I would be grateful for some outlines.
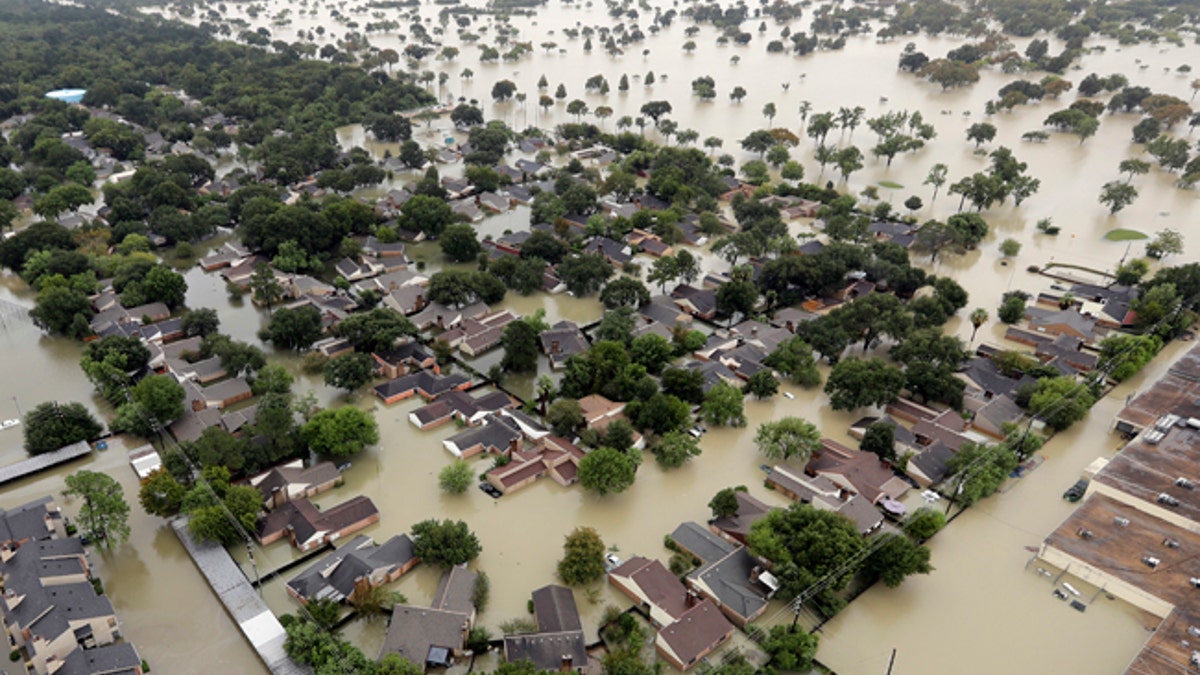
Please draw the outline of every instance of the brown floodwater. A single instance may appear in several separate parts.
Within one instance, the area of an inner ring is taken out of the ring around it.
[[[798,131],[800,101],[811,101],[814,112],[861,104],[871,117],[887,110],[920,110],[939,137],[918,153],[898,157],[891,168],[871,157],[846,187],[855,193],[886,180],[901,184],[899,189],[880,188],[881,197],[898,206],[912,193],[926,200],[920,219],[953,214],[959,200],[944,191],[931,205],[923,177],[935,162],[949,165],[951,182],[988,164],[964,135],[1008,76],[988,70],[972,88],[947,93],[894,69],[903,40],[881,45],[869,37],[851,38],[845,50],[800,57],[766,54],[760,35],[747,47],[718,47],[712,26],[701,27],[694,55],[681,52],[687,22],[680,20],[615,59],[561,35],[567,26],[612,24],[603,7],[554,5],[532,18],[514,17],[520,40],[556,41],[567,53],[536,51],[515,63],[480,64],[477,48],[448,37],[463,53],[453,64],[429,59],[421,67],[452,75],[443,95],[482,99],[486,114],[519,126],[548,126],[570,120],[560,103],[544,115],[536,105],[538,76],[566,84],[570,98],[615,109],[606,127],[653,99],[671,100],[679,127],[721,137],[740,163],[753,157],[737,148],[737,139],[766,124],[760,109],[772,101],[780,111],[773,124]],[[936,571],[895,589],[873,588],[823,628],[820,659],[841,673],[880,673],[897,647],[896,673],[1120,672],[1145,638],[1150,621],[1124,604],[1099,598],[1081,615],[1051,597],[1047,580],[1024,568],[1029,552],[1071,509],[1058,497],[1092,459],[1116,449],[1109,421],[1127,396],[1163,371],[1181,349],[1174,345],[1152,366],[1098,404],[1089,419],[1046,445],[1044,465],[959,518],[931,543]],[[786,415],[806,416],[839,441],[857,415],[830,411],[825,396],[785,386],[796,398],[747,403],[748,427],[711,430],[702,440],[703,455],[677,471],[661,471],[648,456],[632,489],[605,499],[546,481],[497,501],[474,489],[457,497],[441,494],[435,476],[450,458],[439,444],[454,428],[419,432],[406,421],[415,401],[384,407],[365,392],[350,399],[300,371],[298,357],[274,354],[297,375],[296,392],[313,391],[323,403],[348,402],[376,411],[384,441],[354,460],[343,487],[317,500],[326,506],[361,493],[378,503],[383,519],[365,532],[382,540],[425,518],[460,518],[469,522],[484,546],[476,566],[491,576],[491,602],[480,618],[495,634],[501,621],[525,616],[530,591],[553,580],[563,536],[578,525],[595,526],[620,555],[668,556],[661,538],[683,520],[705,520],[708,500],[719,488],[745,483],[762,499],[782,505],[780,498],[764,489],[752,437],[756,424]],[[1126,251],[1139,256],[1142,245],[1104,241],[1104,232],[1120,225],[1150,233],[1169,226],[1181,230],[1194,211],[1195,193],[1174,189],[1174,177],[1157,170],[1135,180],[1142,197],[1115,218],[1095,201],[1102,183],[1118,178],[1116,163],[1139,152],[1128,143],[1134,117],[1105,115],[1098,135],[1084,143],[1059,133],[1043,144],[1022,143],[1019,136],[1074,99],[1070,93],[1059,102],[1047,101],[993,117],[1000,133],[990,147],[1008,145],[1042,183],[1041,192],[1017,209],[1010,203],[985,212],[993,231],[978,252],[941,259],[930,271],[955,277],[971,294],[971,305],[994,310],[1005,289],[1039,290],[1049,283],[1023,270],[1055,260],[1111,269]],[[161,520],[147,516],[134,502],[131,542],[112,553],[93,556],[129,638],[159,673],[262,672],[258,661]],[[13,417],[44,400],[79,400],[100,413],[108,412],[78,368],[79,344],[43,336],[31,323],[6,317],[0,332],[0,418]],[[1135,83],[1187,99],[1189,78],[1170,72],[1194,53],[1190,50],[1098,42],[1108,50],[1089,53],[1067,77],[1076,81],[1089,72],[1123,72]],[[188,305],[217,307],[225,333],[252,342],[268,316],[249,303],[230,303],[219,277],[188,271]],[[110,451],[0,491],[4,506],[62,490],[63,475],[81,467],[112,473],[135,502],[136,480],[119,446]],[[544,307],[548,320],[594,321],[602,311],[596,300],[540,295],[507,298],[505,306],[525,315]],[[346,29],[328,18],[329,2],[313,16],[295,8],[289,26],[271,26],[270,16],[294,4],[272,0],[257,21],[244,16],[245,4],[229,4],[229,11],[290,41],[298,30],[324,25],[340,36]],[[421,567],[395,584],[415,604],[429,602],[437,581],[436,570]],[[598,592],[577,594],[591,640],[604,605],[626,601],[600,585]],[[359,621],[345,632],[371,656],[382,641],[383,623]],[[480,233],[496,236],[528,224],[528,208],[480,222]],[[7,274],[0,278],[0,300],[32,307],[32,293],[19,279]],[[493,105],[489,93],[493,81],[511,78],[530,100]],[[283,543],[255,552],[260,574],[293,559],[296,554]],[[356,125],[338,130],[343,145],[363,145],[378,155],[396,146],[375,143]],[[263,596],[277,613],[296,611],[283,589],[285,578],[266,583]],[[703,74],[715,77],[719,97],[705,104],[690,97],[690,81]],[[0,462],[22,457],[19,432],[0,432]],[[422,143],[438,146],[451,131],[445,118],[416,133]],[[409,250],[432,271],[444,267],[436,244],[421,244]],[[932,56],[962,43],[957,38],[912,38]],[[814,179],[820,171],[807,138],[792,153]],[[613,90],[607,96],[583,93],[583,80],[603,73]],[[1021,255],[1003,265],[996,245],[1009,236],[1022,243]],[[1049,216],[1064,231],[1056,237],[1037,234],[1032,224]],[[861,126],[852,137],[868,155],[874,134]],[[402,48],[395,34],[371,34],[377,47]],[[1004,328],[991,322],[976,339],[999,341]],[[534,375],[507,382],[520,395],[531,392]],[[1200,241],[1189,240],[1186,254],[1168,262],[1199,259]],[[969,338],[971,324],[956,317],[946,329]],[[735,83],[749,92],[739,105],[726,98]],[[650,70],[660,79],[651,89],[634,77]],[[494,352],[473,364],[482,371],[500,359]],[[631,76],[631,91],[616,91],[621,73]],[[792,223],[794,235],[812,231],[808,222]],[[380,191],[414,178],[400,173]],[[476,71],[472,81],[457,77],[464,66]],[[462,167],[449,166],[442,175],[457,175]],[[438,7],[421,7],[428,18]]]

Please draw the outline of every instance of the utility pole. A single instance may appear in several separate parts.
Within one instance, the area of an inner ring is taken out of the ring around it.
[[[893,668],[896,656],[897,649],[893,647],[887,670],[887,675],[892,675]]]
[[[18,418],[22,418],[23,414],[21,410],[17,396],[14,395],[12,398],[16,407],[17,413]]]

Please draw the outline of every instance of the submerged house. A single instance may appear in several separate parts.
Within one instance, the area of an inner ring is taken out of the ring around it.
[[[345,545],[330,553],[287,582],[287,592],[304,605],[313,600],[327,599],[341,603],[353,602],[356,594],[366,589],[394,581],[417,565],[420,560],[413,554],[413,541],[406,535],[396,535],[380,546],[368,537],[359,534]]]

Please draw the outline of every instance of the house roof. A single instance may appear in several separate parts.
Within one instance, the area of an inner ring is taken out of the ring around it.
[[[142,660],[135,647],[129,643],[115,643],[87,649],[74,649],[61,661],[54,675],[132,675],[141,672]]]
[[[380,546],[366,536],[358,535],[341,547],[323,557],[287,582],[289,589],[306,599],[319,599],[326,598],[341,602],[354,591],[357,580],[380,571],[390,573],[411,562],[414,557],[412,540],[406,535],[396,535]]]
[[[992,399],[977,411],[973,423],[982,429],[995,434],[1001,434],[1003,423],[1016,421],[1024,414],[1022,409],[1013,401],[1005,395],[1001,395]]]
[[[1026,316],[1029,320],[1032,327],[1036,329],[1044,329],[1048,332],[1056,327],[1065,327],[1078,334],[1091,343],[1096,337],[1096,320],[1092,317],[1083,315],[1073,309],[1059,310],[1052,310],[1031,306],[1026,308]]]
[[[764,608],[768,601],[765,593],[756,588],[751,579],[755,568],[758,564],[745,548],[740,546],[735,549],[731,545],[728,553],[721,558],[713,560],[689,574],[689,578],[699,582],[710,590],[722,606],[747,619],[756,615]]]
[[[686,522],[680,524],[671,534],[671,539],[680,547],[706,564],[723,558],[733,551],[735,546],[718,537],[707,528],[693,522]]]
[[[382,398],[389,398],[406,392],[419,390],[435,398],[470,382],[470,377],[457,373],[446,375],[437,374],[430,371],[422,370],[401,377],[376,386],[373,390]]]
[[[821,474],[842,477],[853,487],[854,491],[864,496],[873,503],[885,496],[896,498],[908,490],[908,484],[901,481],[896,485],[897,477],[875,454],[852,450],[828,439],[822,439],[822,448],[808,463],[806,470]]]
[[[883,517],[880,511],[870,502],[861,495],[853,495],[838,508],[837,512],[853,521],[861,534],[865,534],[878,527],[883,522]]]
[[[744,539],[754,523],[766,516],[771,509],[768,505],[744,491],[739,490],[734,493],[738,503],[738,509],[735,515],[716,519],[712,524],[717,529],[738,538]]]
[[[934,483],[938,482],[947,475],[947,462],[957,453],[938,441],[926,447],[920,452],[909,459],[908,466],[917,468],[921,474]]]
[[[439,647],[453,651],[461,649],[470,625],[470,617],[465,613],[397,604],[394,607],[379,658],[395,653],[423,668],[428,660],[431,648]]]
[[[0,543],[46,539],[52,536],[54,531],[48,523],[52,520],[61,520],[62,516],[51,496],[45,496],[9,509],[0,508]]]
[[[494,450],[502,452],[508,449],[513,441],[520,439],[522,435],[515,422],[511,422],[498,415],[488,415],[484,424],[466,429],[447,438],[444,443],[448,445],[452,445],[461,451],[479,445],[485,450]]]
[[[325,484],[340,479],[341,475],[333,463],[328,461],[320,462],[308,468],[303,467],[302,462],[298,461],[275,467],[250,479],[250,483],[259,489],[265,499],[269,498],[277,490],[285,490],[293,488],[301,491],[311,486]]]
[[[681,617],[688,611],[688,594],[686,589],[676,576],[671,573],[660,561],[634,556],[610,572],[611,577],[626,578],[641,591],[650,603],[675,620]]]
[[[539,631],[550,633],[581,630],[582,626],[573,593],[569,588],[559,585],[547,585],[532,592],[532,600]]]
[[[568,660],[572,670],[586,667],[588,658],[585,640],[581,630],[560,632],[541,632],[530,634],[509,635],[504,637],[504,647],[505,659],[509,662],[530,661],[538,671],[559,671]]]
[[[733,626],[711,600],[705,599],[688,610],[674,622],[662,628],[659,632],[659,636],[676,656],[681,663],[688,664],[719,643],[733,631]]]
[[[443,573],[431,606],[435,609],[456,612],[469,615],[475,611],[473,597],[478,578],[478,574],[470,570],[464,565],[457,565]]]
[[[340,530],[365,519],[378,515],[378,509],[368,497],[360,495],[320,512],[308,499],[304,498],[289,501],[268,514],[259,521],[258,530],[261,539],[287,528],[291,528],[297,543],[304,544],[320,533]]]
[[[685,303],[693,308],[697,313],[705,315],[717,312],[716,294],[714,290],[698,288],[685,284],[681,284],[672,290],[671,297],[676,299],[676,304]]]
[[[625,403],[615,402],[610,400],[605,397],[598,394],[592,394],[577,400],[585,421],[589,424],[599,419],[620,413],[625,407]]]
[[[544,331],[539,335],[542,351],[558,360],[564,360],[570,356],[581,353],[587,350],[589,346],[585,337],[576,323],[568,321],[559,321],[551,329]]]
[[[829,479],[824,476],[811,476],[793,473],[786,468],[776,465],[768,471],[768,480],[788,492],[797,495],[796,499],[805,503],[820,501],[829,504],[836,504],[840,501],[841,489]]]

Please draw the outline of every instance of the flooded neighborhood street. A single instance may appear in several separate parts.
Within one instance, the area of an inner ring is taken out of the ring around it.
[[[609,125],[651,99],[672,100],[678,127],[725,139],[721,151],[748,160],[737,139],[768,124],[760,111],[769,102],[781,109],[772,125],[793,129],[803,140],[791,153],[814,183],[822,173],[796,111],[803,100],[816,112],[861,104],[870,118],[887,110],[920,111],[939,134],[924,150],[899,156],[891,167],[874,157],[841,188],[855,195],[872,185],[898,209],[913,194],[926,202],[912,214],[923,221],[956,213],[959,197],[922,184],[932,165],[946,163],[952,182],[990,163],[964,135],[1011,76],[989,68],[972,87],[944,92],[895,66],[907,40],[938,56],[965,41],[961,38],[913,36],[883,43],[870,36],[851,37],[844,49],[800,57],[767,53],[757,37],[750,47],[716,45],[717,29],[707,24],[689,38],[682,17],[619,57],[585,52],[562,32],[575,26],[611,23],[602,3],[586,7],[555,3],[535,16],[511,17],[521,40],[556,40],[565,51],[535,49],[532,58],[514,63],[481,63],[475,47],[464,44],[460,60],[421,65],[451,75],[440,98],[479,99],[487,115],[519,128],[574,122],[559,103],[546,112],[536,106],[539,76],[566,85],[571,97],[614,109]],[[1158,620],[1081,582],[1082,614],[1051,595],[1052,580],[1039,571],[1031,550],[1075,508],[1060,497],[1096,457],[1109,457],[1122,443],[1110,430],[1115,413],[1191,346],[1178,341],[1095,405],[1086,419],[1050,440],[1039,452],[1045,462],[953,520],[930,544],[934,573],[912,576],[898,589],[876,584],[820,628],[819,661],[840,675],[886,673],[894,648],[896,675],[1047,673],[1121,674]],[[361,533],[382,542],[427,518],[465,520],[484,549],[471,566],[489,576],[492,596],[477,620],[499,638],[501,623],[530,616],[530,592],[553,581],[565,536],[578,526],[594,527],[622,560],[634,555],[667,559],[663,538],[682,522],[709,520],[708,501],[722,488],[741,485],[773,507],[791,502],[764,487],[764,462],[753,441],[758,424],[794,415],[814,422],[825,437],[857,448],[847,430],[871,410],[833,411],[825,394],[784,383],[779,397],[746,401],[746,426],[710,429],[699,441],[704,454],[676,469],[663,470],[648,452],[632,488],[609,497],[546,480],[497,500],[472,486],[464,495],[440,490],[437,475],[452,459],[441,441],[460,430],[454,423],[424,432],[409,422],[409,413],[425,403],[417,397],[386,406],[365,386],[352,399],[301,368],[300,356],[266,347],[270,359],[289,368],[297,395],[312,391],[322,406],[347,403],[374,412],[382,442],[351,459],[341,486],[312,500],[324,508],[364,494],[377,505],[382,518]],[[1166,264],[1200,260],[1196,191],[1175,188],[1176,175],[1156,169],[1136,179],[1142,196],[1115,218],[1096,200],[1102,184],[1118,178],[1117,162],[1142,155],[1129,141],[1136,115],[1105,115],[1098,134],[1081,144],[1074,135],[1054,133],[1042,144],[1020,139],[1076,97],[1073,90],[1057,102],[1050,99],[995,116],[998,135],[985,149],[1008,146],[1041,182],[1040,192],[1018,208],[1009,202],[983,213],[992,230],[978,249],[937,259],[913,252],[913,261],[932,274],[952,277],[971,294],[968,305],[944,329],[968,341],[974,330],[966,315],[978,306],[992,314],[972,345],[1002,343],[1006,327],[994,317],[1006,290],[1044,290],[1052,281],[1026,270],[1055,261],[1112,271],[1123,258],[1143,256],[1143,242],[1109,242],[1103,235],[1117,226],[1152,234],[1167,227],[1184,231],[1186,252]],[[107,473],[119,481],[131,506],[131,538],[113,552],[92,549],[91,561],[115,607],[123,632],[157,673],[266,673],[261,662],[204,581],[165,520],[146,514],[137,502],[138,480],[126,457],[139,439],[117,437],[107,450],[0,489],[0,506],[11,507],[50,493],[72,517],[80,505],[62,497],[65,476],[82,468]],[[0,275],[0,373],[0,419],[17,418],[42,401],[79,401],[106,420],[114,414],[79,369],[82,343],[45,334],[15,308],[32,309],[36,293],[7,270]],[[1118,45],[1110,39],[1092,38],[1096,45],[1066,77],[1123,72],[1154,90],[1188,98],[1190,78],[1173,70],[1196,53],[1196,46]],[[188,308],[215,307],[225,335],[255,344],[270,315],[247,300],[231,301],[222,278],[193,266],[186,270]],[[510,293],[501,306],[523,317],[544,309],[546,322],[595,323],[605,310],[596,297]],[[602,581],[575,592],[588,642],[594,641],[605,606],[631,604],[618,590]],[[229,551],[252,579],[300,557],[286,542]],[[416,605],[430,604],[440,572],[425,564],[390,586]],[[385,621],[358,619],[342,633],[373,659],[384,641]],[[496,237],[530,226],[528,206],[479,223],[480,236]],[[364,146],[377,158],[399,150],[352,125],[337,129],[343,147]],[[262,584],[262,596],[277,615],[298,611],[284,584],[297,570]],[[254,30],[294,3],[269,0],[255,19],[244,4],[230,3],[227,18],[240,17]],[[447,267],[437,243],[423,242],[406,249],[426,275]],[[414,135],[423,145],[465,140],[445,116]],[[346,29],[329,21],[327,4],[316,17],[298,11],[279,35],[331,25],[331,35]],[[20,427],[0,432],[0,466],[25,458]],[[529,399],[539,374],[557,375],[540,355],[538,374],[509,376],[507,390]],[[511,79],[529,100],[493,104],[488,90],[499,78]],[[692,97],[690,82],[706,74],[716,79],[719,95],[709,103]],[[584,92],[584,79],[600,73],[615,85],[607,95]],[[403,171],[367,193],[377,197],[420,176]],[[479,373],[500,362],[501,349],[469,361]],[[811,218],[788,223],[793,237],[815,236]],[[790,623],[787,607],[776,598],[764,616]],[[997,247],[1007,237],[1023,245],[1018,256],[1005,259]],[[1033,224],[1048,217],[1063,230],[1058,236],[1040,234]],[[400,49],[396,33],[374,33],[372,44]],[[873,146],[872,131],[861,127],[852,139],[830,139]],[[729,265],[705,250],[706,270],[726,271]],[[491,457],[468,460],[477,475],[491,467]],[[734,84],[749,91],[739,104],[727,97]],[[629,93],[614,90],[623,74],[635,79]],[[436,26],[437,3],[418,8]],[[686,38],[701,44],[694,54],[680,51]],[[640,80],[651,69],[659,80],[649,89]],[[464,65],[474,70],[473,79],[459,77]],[[178,19],[176,7],[154,9]],[[830,167],[819,182],[839,179]],[[917,489],[905,501],[921,504]],[[441,175],[461,174],[458,164]]]

